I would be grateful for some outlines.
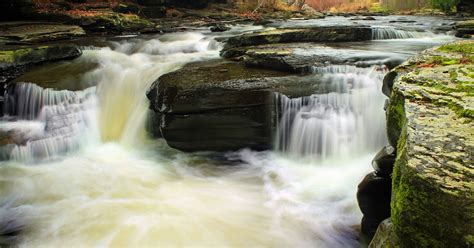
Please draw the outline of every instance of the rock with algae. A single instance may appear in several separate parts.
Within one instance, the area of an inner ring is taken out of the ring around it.
[[[387,109],[388,136],[392,145],[397,145],[397,156],[393,174],[391,212],[394,232],[399,238],[399,247],[472,247],[474,243],[474,116],[474,42],[468,41],[449,44],[426,51],[395,69],[395,77],[392,73],[393,87],[387,92],[391,92],[390,103]],[[372,247],[379,247],[377,243],[379,239],[374,239]]]

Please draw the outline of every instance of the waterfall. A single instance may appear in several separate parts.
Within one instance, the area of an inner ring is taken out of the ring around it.
[[[70,91],[64,90],[44,89],[41,87],[31,83],[18,83],[10,88],[5,97],[6,100],[4,108],[4,113],[11,116],[16,116],[23,119],[32,120],[37,118],[42,109],[46,106],[57,105],[77,98],[77,93]]]
[[[372,39],[375,40],[397,39],[407,39],[414,38],[431,37],[434,35],[433,34],[429,32],[425,32],[409,31],[398,29],[394,27],[375,27],[373,28],[372,29]]]
[[[6,117],[7,121],[0,121],[0,131],[9,133],[15,143],[4,147],[2,152],[4,157],[22,161],[34,161],[35,158],[46,158],[77,149],[82,145],[88,143],[97,135],[96,118],[96,98],[94,95],[95,87],[82,91],[74,91],[46,89],[31,83],[16,83],[6,95],[5,113],[11,116]],[[13,116],[19,119],[14,122],[7,120]]]
[[[143,142],[146,136],[144,127],[149,104],[145,94],[148,88],[159,76],[177,69],[190,62],[218,57],[219,44],[201,34],[195,33],[164,34],[156,39],[113,43],[114,50],[107,48],[95,49],[87,48],[78,60],[85,63],[95,64],[99,67],[85,73],[77,84],[92,86],[82,91],[58,90],[46,88],[30,83],[17,83],[10,88],[5,97],[4,111],[6,115],[0,122],[0,133],[5,133],[13,143],[0,148],[0,154],[3,159],[12,159],[32,162],[36,159],[47,159],[86,147],[92,143],[109,142],[117,142],[129,147]]]
[[[375,66],[368,68],[359,68],[351,66],[333,66],[314,70],[314,72],[323,74],[318,92],[308,96],[291,99],[281,94],[276,94],[276,100],[278,108],[277,148],[294,156],[302,156],[322,160],[332,157],[353,155],[368,151],[373,151],[385,143],[385,129],[383,123],[384,118],[383,109],[384,97],[380,92],[383,76],[387,71],[387,67]]]

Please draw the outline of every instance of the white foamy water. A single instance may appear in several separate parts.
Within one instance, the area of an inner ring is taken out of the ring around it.
[[[410,31],[394,28],[396,27],[375,27],[373,28],[372,29],[372,39],[375,40],[399,39],[423,38],[428,37],[433,37],[436,35],[429,31],[422,32],[424,31]]]
[[[294,117],[280,123],[279,130],[285,140],[280,143],[290,155],[276,152],[253,152],[247,150],[226,154],[228,160],[234,161],[234,165],[228,167],[228,161],[212,160],[203,155],[182,153],[168,148],[163,141],[148,141],[145,136],[144,126],[148,105],[145,93],[152,82],[161,75],[179,68],[189,62],[217,58],[219,45],[200,33],[167,34],[156,39],[116,43],[113,49],[86,50],[81,58],[100,66],[84,74],[80,83],[91,87],[83,91],[53,91],[26,84],[21,84],[14,96],[21,100],[11,102],[10,108],[23,110],[10,112],[17,120],[3,120],[0,124],[1,131],[17,133],[18,137],[17,145],[9,151],[11,159],[0,164],[0,246],[13,243],[21,247],[312,247],[359,247],[357,226],[361,217],[356,205],[355,194],[357,184],[369,170],[372,149],[383,143],[378,134],[383,128],[379,72],[370,69],[342,68],[326,68],[323,84],[325,92],[299,99],[280,98],[284,103],[283,114]],[[2,234],[20,230],[15,238],[2,239]],[[310,159],[295,159],[294,155],[303,156]]]
[[[383,106],[385,98],[380,94],[383,77],[387,71],[386,67],[375,66],[368,68],[359,68],[351,66],[332,66],[323,68],[315,68],[313,72],[324,74],[319,92],[307,97],[302,97],[291,99],[283,95],[277,94],[275,100],[281,104],[278,123],[277,148],[294,156],[303,156],[321,160],[333,157],[341,157],[356,156],[365,152],[375,150],[386,143]]]

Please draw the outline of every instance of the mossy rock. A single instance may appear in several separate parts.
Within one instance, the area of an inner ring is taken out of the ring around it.
[[[400,239],[400,247],[470,247],[474,245],[474,158],[471,154],[474,150],[474,130],[473,126],[474,112],[474,63],[472,59],[474,42],[462,42],[450,44],[429,50],[412,59],[397,69],[399,74],[395,79],[387,112],[389,140],[397,145],[397,157],[393,171],[392,218],[395,233]]]
[[[50,45],[48,46],[25,47],[11,48],[0,50],[0,74],[1,72],[0,82],[5,82],[15,78],[24,73],[29,68],[32,66],[44,63],[76,58],[80,56],[82,52],[76,45]]]

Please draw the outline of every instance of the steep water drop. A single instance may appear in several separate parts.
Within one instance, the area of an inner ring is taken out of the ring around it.
[[[0,131],[7,133],[13,143],[1,148],[0,153],[4,159],[13,159],[32,162],[36,159],[48,159],[72,151],[76,151],[88,145],[96,145],[101,142],[118,142],[130,146],[144,141],[146,136],[144,128],[148,105],[145,93],[149,86],[161,75],[179,68],[188,62],[218,57],[218,45],[202,35],[193,33],[183,33],[175,35],[165,35],[158,40],[148,40],[132,43],[115,44],[116,51],[109,48],[95,49],[86,49],[77,61],[81,63],[98,65],[96,69],[88,71],[76,82],[68,82],[63,84],[88,89],[80,91],[45,89],[32,83],[18,83],[11,87],[7,93],[4,111],[7,115],[0,123]]]
[[[119,141],[129,145],[144,139],[145,133],[143,129],[147,113],[148,102],[144,94],[148,88],[159,76],[177,69],[189,62],[218,57],[218,46],[210,39],[195,33],[183,33],[171,35],[164,35],[158,39],[146,40],[137,40],[130,43],[115,43],[115,50],[105,49],[94,52],[100,66],[100,68],[84,76],[89,80],[98,83],[97,93],[100,107],[100,125],[102,141]]]
[[[396,27],[375,27],[373,28],[372,29],[372,39],[375,40],[397,39],[409,39],[414,38],[433,37],[434,35],[433,33],[426,31],[427,32],[410,31],[394,28]]]
[[[87,90],[72,92],[74,91],[45,89],[30,83],[16,83],[6,95],[5,113],[12,117],[3,117],[4,121],[0,121],[0,131],[9,133],[13,143],[2,148],[3,157],[21,161],[27,161],[31,162],[37,159],[43,159],[53,157],[60,154],[75,150],[88,143],[92,143],[98,134],[96,124],[97,120],[95,110],[97,106],[94,94],[95,89],[91,88]],[[18,118],[22,121],[13,121]],[[9,118],[15,118],[10,121]]]
[[[359,68],[351,66],[335,66],[313,70],[318,73],[322,73],[323,77],[319,92],[310,96],[291,99],[283,95],[277,94],[276,100],[281,107],[278,121],[277,148],[294,156],[301,155],[323,160],[333,156],[347,157],[376,149],[385,143],[383,106],[384,98],[380,91],[383,75],[387,72],[387,68],[378,66],[367,68]]]
[[[80,81],[87,86],[97,86],[82,92],[67,92],[64,100],[47,101],[44,106],[27,108],[35,111],[31,116],[1,123],[4,128],[29,137],[44,134],[48,122],[57,124],[57,130],[68,129],[75,126],[63,120],[74,108],[91,101],[83,111],[94,114],[86,128],[71,132],[80,139],[87,134],[96,137],[73,148],[74,152],[55,151],[49,154],[54,160],[46,161],[35,158],[33,163],[11,160],[0,163],[0,198],[13,200],[0,211],[0,227],[9,227],[7,215],[14,216],[17,224],[11,227],[20,233],[14,242],[21,247],[57,247],[66,245],[88,247],[107,246],[116,247],[183,246],[214,247],[360,247],[357,227],[361,217],[355,202],[356,185],[369,169],[372,151],[383,143],[383,98],[380,92],[381,78],[386,68],[374,66],[369,68],[345,67],[314,68],[314,72],[324,74],[324,79],[319,90],[310,96],[297,99],[278,96],[284,107],[280,110],[279,147],[287,153],[241,151],[227,155],[233,166],[221,166],[229,162],[209,159],[199,154],[186,154],[168,148],[163,141],[152,142],[140,139],[147,106],[145,91],[149,84],[161,74],[174,70],[186,63],[218,57],[218,44],[200,34],[181,33],[151,40],[139,39],[116,43],[112,49],[87,50],[82,57],[100,66],[94,70],[86,73]],[[42,116],[42,111],[55,106],[65,107]],[[78,102],[70,100],[86,92],[88,97]],[[315,127],[323,128],[334,136],[325,135]],[[74,117],[65,120],[86,120]],[[79,116],[89,115],[77,110]]]

